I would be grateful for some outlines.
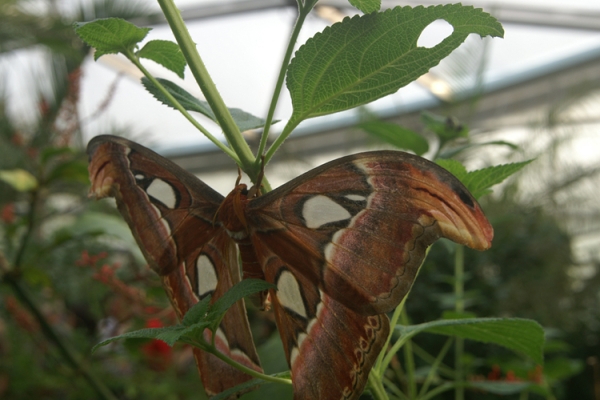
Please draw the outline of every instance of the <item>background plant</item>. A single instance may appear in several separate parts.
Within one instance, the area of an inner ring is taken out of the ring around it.
[[[63,356],[56,351],[50,335],[38,327],[45,321],[68,341],[92,371],[119,398],[186,397],[199,392],[195,369],[191,360],[185,360],[186,350],[177,347],[170,359],[173,367],[158,371],[151,370],[158,365],[168,364],[165,351],[157,343],[131,340],[94,355],[94,362],[89,364],[89,350],[98,340],[98,322],[116,321],[109,335],[136,327],[157,328],[159,324],[170,324],[174,322],[156,279],[147,273],[136,251],[112,238],[127,230],[107,204],[88,204],[79,200],[86,190],[83,180],[84,161],[76,151],[55,150],[58,133],[38,135],[36,127],[22,136],[25,140],[13,139],[15,131],[23,133],[23,129],[16,126],[4,113],[2,148],[8,157],[0,157],[3,170],[13,172],[19,168],[31,174],[5,175],[7,184],[2,183],[3,229],[3,252],[9,255],[3,264],[2,305],[0,340],[0,390],[10,398],[29,398],[51,392],[51,397],[77,398],[88,393],[91,398],[95,390],[81,376],[66,369]],[[518,287],[532,287],[539,277],[549,275],[544,267],[548,261],[556,262],[553,275],[567,297],[570,293],[562,264],[567,262],[569,238],[552,217],[539,208],[533,211],[516,195],[517,189],[509,187],[502,197],[490,199],[486,209],[496,228],[495,251],[503,255],[503,240],[513,240],[506,263],[492,262],[488,253],[479,254],[483,259],[480,263],[467,251],[465,271],[476,271],[471,278],[467,272],[467,285],[484,288],[465,293],[466,305],[479,315],[525,315],[527,299],[506,309],[506,287],[521,279],[521,271],[527,269],[519,260],[530,259],[532,253],[541,256],[531,263],[538,274],[516,286],[513,293],[524,293]],[[453,295],[448,295],[447,279],[439,271],[447,271],[448,250],[441,244],[433,249],[407,305],[412,323],[431,321],[440,317],[439,309],[454,308]],[[510,371],[517,375],[522,359],[501,352],[497,347],[483,346],[467,341],[467,351],[478,356],[464,357],[465,373],[507,380]],[[277,339],[272,339],[273,324],[255,323],[261,359],[267,370],[274,372],[286,369],[283,353],[277,353]],[[558,378],[566,378],[590,351],[583,348],[575,335],[549,349],[564,359],[571,372],[564,374],[565,368],[557,366]],[[437,335],[419,335],[413,341],[412,350],[416,355],[436,354],[440,346]],[[557,239],[555,248],[563,249],[563,258],[548,260],[537,247],[535,237],[541,233]],[[35,304],[46,310],[37,317],[28,307],[27,301],[18,297],[11,281],[14,277],[29,292]],[[20,272],[14,274],[15,249],[26,247],[32,258]],[[48,202],[48,195],[68,193],[72,208],[57,208]],[[29,162],[25,156],[34,141],[47,156]],[[421,384],[427,375],[417,355],[414,378]],[[34,187],[39,187],[41,211],[31,214]],[[77,124],[65,146],[77,143],[81,128]],[[42,178],[56,169],[60,170],[52,185]],[[550,324],[537,316],[537,310],[530,310],[530,316],[552,326],[565,324],[556,320]],[[580,361],[564,358],[571,345]],[[31,184],[20,192],[14,188],[13,182]],[[58,96],[52,103],[58,107],[69,102]],[[506,213],[516,215],[512,224],[502,224],[506,219]],[[391,367],[396,375],[403,370],[394,360]],[[76,392],[64,388],[64,382],[75,383]],[[159,363],[148,361],[147,352],[158,357]],[[477,301],[477,292],[488,295],[485,301]],[[57,224],[48,229],[49,213]],[[105,249],[110,251],[110,258],[99,257]],[[277,390],[282,386],[270,385],[263,390]],[[114,315],[114,310],[125,310],[125,315]],[[533,365],[524,365],[525,376]],[[590,297],[581,296],[582,303],[589,302]],[[525,241],[534,243],[532,247],[522,246]],[[595,334],[591,326],[585,331],[590,335]],[[147,382],[162,382],[148,388]],[[555,393],[560,398],[566,386]],[[13,140],[21,144],[10,148]],[[418,349],[429,346],[425,354]],[[44,123],[52,126],[52,117]],[[474,393],[479,398],[484,395],[480,391]],[[515,229],[522,233],[515,238]],[[516,266],[512,271],[504,266]],[[42,101],[42,112],[47,101]],[[517,218],[522,215],[532,218]]]

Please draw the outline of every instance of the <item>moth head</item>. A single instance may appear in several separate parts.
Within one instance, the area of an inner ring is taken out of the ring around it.
[[[228,195],[221,204],[216,214],[215,219],[221,222],[223,226],[227,229],[232,237],[237,238],[247,237],[248,223],[245,216],[246,211],[245,211],[248,198],[248,190],[246,184],[237,184],[235,188]],[[244,235],[241,233],[247,233]]]

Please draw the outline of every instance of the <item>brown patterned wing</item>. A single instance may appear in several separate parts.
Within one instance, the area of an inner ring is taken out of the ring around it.
[[[189,173],[170,161],[142,146],[122,138],[111,136],[100,136],[93,139],[88,146],[90,179],[92,183],[91,194],[98,198],[111,196],[116,198],[118,208],[128,224],[150,267],[161,276],[165,289],[180,319],[202,297],[213,294],[213,302],[241,279],[236,246],[220,225],[212,223],[223,197]],[[227,312],[217,333],[215,342],[221,352],[257,371],[261,371],[249,327],[244,305],[241,300]],[[195,354],[200,374],[207,392],[215,394],[252,378],[244,374],[215,358],[196,349]]]
[[[175,271],[163,277],[163,284],[180,319],[194,305],[208,295],[212,295],[211,302],[212,304],[241,279],[241,271],[239,267],[237,246],[222,229],[218,234],[202,247],[187,255],[184,263]],[[262,372],[252,337],[244,303],[241,299],[228,310],[216,332],[215,346],[221,353],[243,365],[256,371]],[[227,364],[213,355],[195,348],[194,353],[206,393],[212,396],[253,378]],[[204,335],[207,341],[212,341],[212,332],[206,328]]]
[[[292,375],[294,395],[294,399],[357,399],[364,390],[370,371],[383,347],[389,334],[389,318],[385,315],[366,316],[358,314],[319,290],[314,284],[294,270],[255,239],[253,243],[259,260],[264,267],[266,280],[277,285],[277,291],[271,289],[270,296],[278,327]]]
[[[275,190],[248,203],[247,217],[253,236],[285,263],[295,275],[301,275],[332,298],[362,315],[375,315],[388,312],[395,308],[410,289],[428,246],[441,237],[481,250],[489,248],[494,231],[476,201],[459,181],[444,169],[422,158],[405,153],[392,151],[379,151],[359,154],[338,159],[310,171]]]

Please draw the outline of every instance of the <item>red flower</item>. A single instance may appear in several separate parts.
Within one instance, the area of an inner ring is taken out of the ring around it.
[[[0,215],[0,219],[6,224],[13,224],[16,218],[15,213],[15,208],[14,203],[9,203],[5,205],[4,205],[1,211]]]
[[[487,379],[493,381],[497,381],[501,379],[501,370],[499,366],[497,365],[493,365],[492,367],[492,371],[489,372],[488,377]]]
[[[96,263],[100,260],[107,257],[107,252],[100,252],[99,254],[95,255],[90,255],[87,250],[83,250],[80,259],[75,262],[77,266],[95,266]]]
[[[18,326],[22,329],[30,333],[38,332],[40,328],[37,322],[33,316],[17,301],[15,297],[9,295],[5,297],[5,306],[7,311],[13,318]]]

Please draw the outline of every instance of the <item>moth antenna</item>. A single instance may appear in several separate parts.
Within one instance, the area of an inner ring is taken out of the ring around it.
[[[239,165],[238,164],[237,170],[238,168],[238,176],[235,184],[236,188],[239,184],[241,180],[242,176],[242,171]]]
[[[256,182],[252,187],[249,192],[248,197],[252,198],[256,197],[260,195],[260,189],[262,186],[262,181],[264,177],[265,157],[263,154],[261,157],[261,166]]]

